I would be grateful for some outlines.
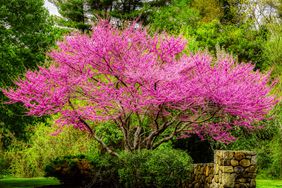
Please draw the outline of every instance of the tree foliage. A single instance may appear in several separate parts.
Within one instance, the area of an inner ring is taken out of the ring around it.
[[[169,33],[178,34],[179,34],[181,28],[186,27],[195,27],[200,19],[199,10],[195,9],[190,6],[191,2],[191,0],[172,0],[169,6],[160,7],[155,9],[154,10],[150,16],[148,20],[149,26],[152,31],[165,31]]]
[[[45,61],[45,53],[54,43],[56,37],[51,21],[48,16],[47,10],[43,6],[43,0],[1,0],[0,9],[0,78],[0,86],[1,88],[13,85],[12,79],[13,80],[26,72],[27,69],[36,69],[37,65]],[[0,127],[11,131],[18,136],[23,136],[23,129],[27,124],[31,123],[36,119],[25,116],[24,112],[25,110],[19,105],[13,105],[7,106],[2,102],[6,99],[2,92],[0,92],[0,98],[1,102],[0,109]],[[4,146],[7,146],[9,139],[5,138]]]
[[[65,26],[80,29],[81,31],[85,31],[89,30],[91,26],[89,23],[87,15],[88,11],[86,9],[85,0],[57,0],[51,2],[55,3],[58,8],[59,12],[64,18],[57,18],[58,22],[59,23],[64,25]]]
[[[223,12],[221,4],[218,0],[206,0],[208,1],[202,0],[193,0],[191,6],[192,7],[199,11],[202,19],[202,21],[207,22],[211,21],[215,19],[221,19],[219,18],[223,17]]]
[[[94,128],[96,123],[108,121],[113,122],[123,132],[123,149],[130,151],[142,148],[153,149],[177,136],[185,137],[195,133],[202,137],[209,137],[222,142],[229,142],[235,139],[229,132],[237,127],[254,128],[253,124],[263,119],[276,103],[275,97],[270,95],[271,86],[268,86],[269,76],[253,71],[254,66],[250,64],[238,64],[229,56],[220,57],[216,60],[207,54],[199,53],[188,56],[182,53],[185,47],[186,41],[180,38],[157,34],[152,37],[142,28],[137,29],[132,26],[122,31],[112,27],[102,20],[94,29],[91,36],[78,34],[66,37],[64,41],[59,44],[59,49],[51,51],[50,56],[55,62],[47,68],[40,67],[38,71],[28,71],[23,79],[16,82],[18,88],[3,92],[10,98],[11,103],[20,102],[29,110],[28,114],[39,116],[59,113],[61,117],[56,122],[62,126],[70,125],[89,132],[110,154],[118,155],[115,151],[104,143],[97,135]]]
[[[147,23],[150,16],[155,7],[166,6],[170,0],[155,0],[151,1],[131,0],[123,0],[119,1],[115,0],[57,0],[49,0],[52,2],[58,7],[60,13],[64,18],[61,19],[60,23],[63,23],[67,26],[76,28],[83,32],[91,31],[90,30],[92,23],[96,21],[101,18],[112,19],[115,24],[121,26],[124,21],[131,20],[135,20],[139,17],[139,21],[143,21],[143,23]],[[61,21],[66,20],[67,21]]]
[[[212,21],[216,19],[219,20],[223,24],[238,24],[246,22],[249,16],[246,10],[250,7],[251,1],[249,0],[193,0],[192,3],[192,7],[200,11],[200,13],[203,22],[208,22]]]
[[[163,31],[176,35],[181,34],[185,36],[189,42],[189,50],[194,51],[207,49],[212,55],[216,56],[216,53],[219,48],[223,49],[237,58],[239,62],[251,62],[256,64],[256,68],[261,69],[269,60],[269,56],[264,53],[266,40],[267,40],[268,30],[262,26],[255,30],[254,20],[247,18],[246,13],[243,11],[249,7],[248,1],[228,1],[233,16],[226,16],[224,22],[223,19],[224,11],[222,3],[216,0],[209,0],[204,2],[201,0],[188,1],[184,0],[176,0],[171,2],[170,6],[160,8],[152,14],[149,26],[152,31]],[[227,17],[231,17],[228,21]],[[245,6],[241,7],[243,3]]]
[[[261,69],[263,65],[268,62],[268,57],[264,52],[265,48],[264,45],[266,41],[267,35],[267,31],[264,29],[256,30],[252,28],[252,25],[247,23],[239,25],[231,25],[233,24],[225,25],[221,24],[218,20],[213,20],[212,22],[206,23],[200,23],[197,28],[192,29],[188,29],[187,34],[189,36],[193,36],[197,42],[198,47],[203,50],[204,49],[208,49],[212,54],[216,55],[217,47],[219,47],[223,49],[227,52],[237,57],[239,62],[250,62],[256,65],[256,69],[257,68]]]

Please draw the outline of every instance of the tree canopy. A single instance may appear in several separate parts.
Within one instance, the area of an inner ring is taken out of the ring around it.
[[[229,142],[235,140],[230,132],[236,127],[243,127],[249,129],[256,127],[252,124],[264,119],[266,114],[273,108],[277,101],[274,96],[270,95],[269,76],[253,70],[254,66],[250,64],[238,64],[230,57],[225,55],[216,60],[207,54],[199,53],[188,56],[183,53],[186,43],[185,39],[172,37],[165,34],[157,34],[152,37],[143,29],[132,26],[121,31],[113,27],[102,20],[94,29],[91,36],[79,34],[68,36],[59,45],[59,49],[51,51],[50,56],[54,61],[48,68],[40,67],[38,71],[28,71],[23,79],[16,82],[18,88],[3,92],[11,99],[10,103],[21,102],[29,111],[29,115],[40,116],[59,113],[60,117],[56,122],[62,126],[70,125],[89,132],[109,153],[117,154],[95,134],[95,123],[109,121],[115,124],[123,133],[123,148],[130,151],[142,148],[152,149],[157,147],[161,144],[176,137],[184,137],[191,134],[197,134],[201,137],[209,137],[222,142]]]

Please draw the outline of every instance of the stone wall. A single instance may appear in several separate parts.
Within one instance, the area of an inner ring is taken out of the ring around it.
[[[208,163],[194,164],[194,170],[192,173],[190,183],[185,187],[194,188],[255,188],[256,186],[255,177],[256,179],[256,168],[257,170],[256,161],[256,155],[254,152],[246,151],[235,151],[221,150],[217,150],[214,154],[214,163]]]
[[[219,150],[215,152],[214,164],[215,162],[214,169],[214,176],[212,184],[214,188],[228,187],[241,188],[247,187],[250,188],[255,188],[256,186],[255,177],[256,179],[256,155],[254,152],[246,151],[221,151]]]
[[[203,188],[208,187],[206,188],[212,187],[211,185],[214,175],[214,163],[199,163],[193,165],[193,171],[191,176],[191,180],[188,186],[186,187],[191,188]]]

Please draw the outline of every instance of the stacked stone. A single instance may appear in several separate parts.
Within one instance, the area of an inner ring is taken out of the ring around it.
[[[193,188],[210,188],[212,183],[214,171],[214,163],[199,163],[197,164],[193,164],[193,170],[189,184],[186,186],[184,187]]]
[[[212,181],[212,186],[210,187],[219,188],[252,188],[256,187],[256,181],[255,183],[256,173],[256,155],[254,152],[246,151],[223,151],[219,150],[215,152],[214,167],[214,177]]]

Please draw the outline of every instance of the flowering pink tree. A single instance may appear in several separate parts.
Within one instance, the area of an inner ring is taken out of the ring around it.
[[[21,101],[28,110],[28,114],[38,116],[54,114],[61,114],[57,122],[61,126],[70,125],[88,132],[110,153],[116,155],[115,151],[104,143],[95,132],[95,126],[98,122],[111,121],[123,132],[123,146],[125,150],[132,151],[142,148],[153,149],[175,137],[184,137],[194,133],[202,137],[209,137],[226,143],[235,139],[229,132],[236,127],[254,128],[253,124],[263,119],[276,103],[275,97],[270,95],[269,76],[258,72],[254,72],[252,64],[238,64],[230,57],[213,60],[211,56],[203,53],[188,56],[183,53],[186,41],[180,38],[171,37],[164,34],[152,36],[148,35],[145,30],[132,27],[122,30],[115,29],[102,20],[93,30],[92,36],[79,34],[66,37],[64,41],[58,44],[58,48],[49,54],[54,61],[48,68],[40,67],[38,71],[28,71],[23,79],[15,83],[19,88],[4,91],[12,103]]]

